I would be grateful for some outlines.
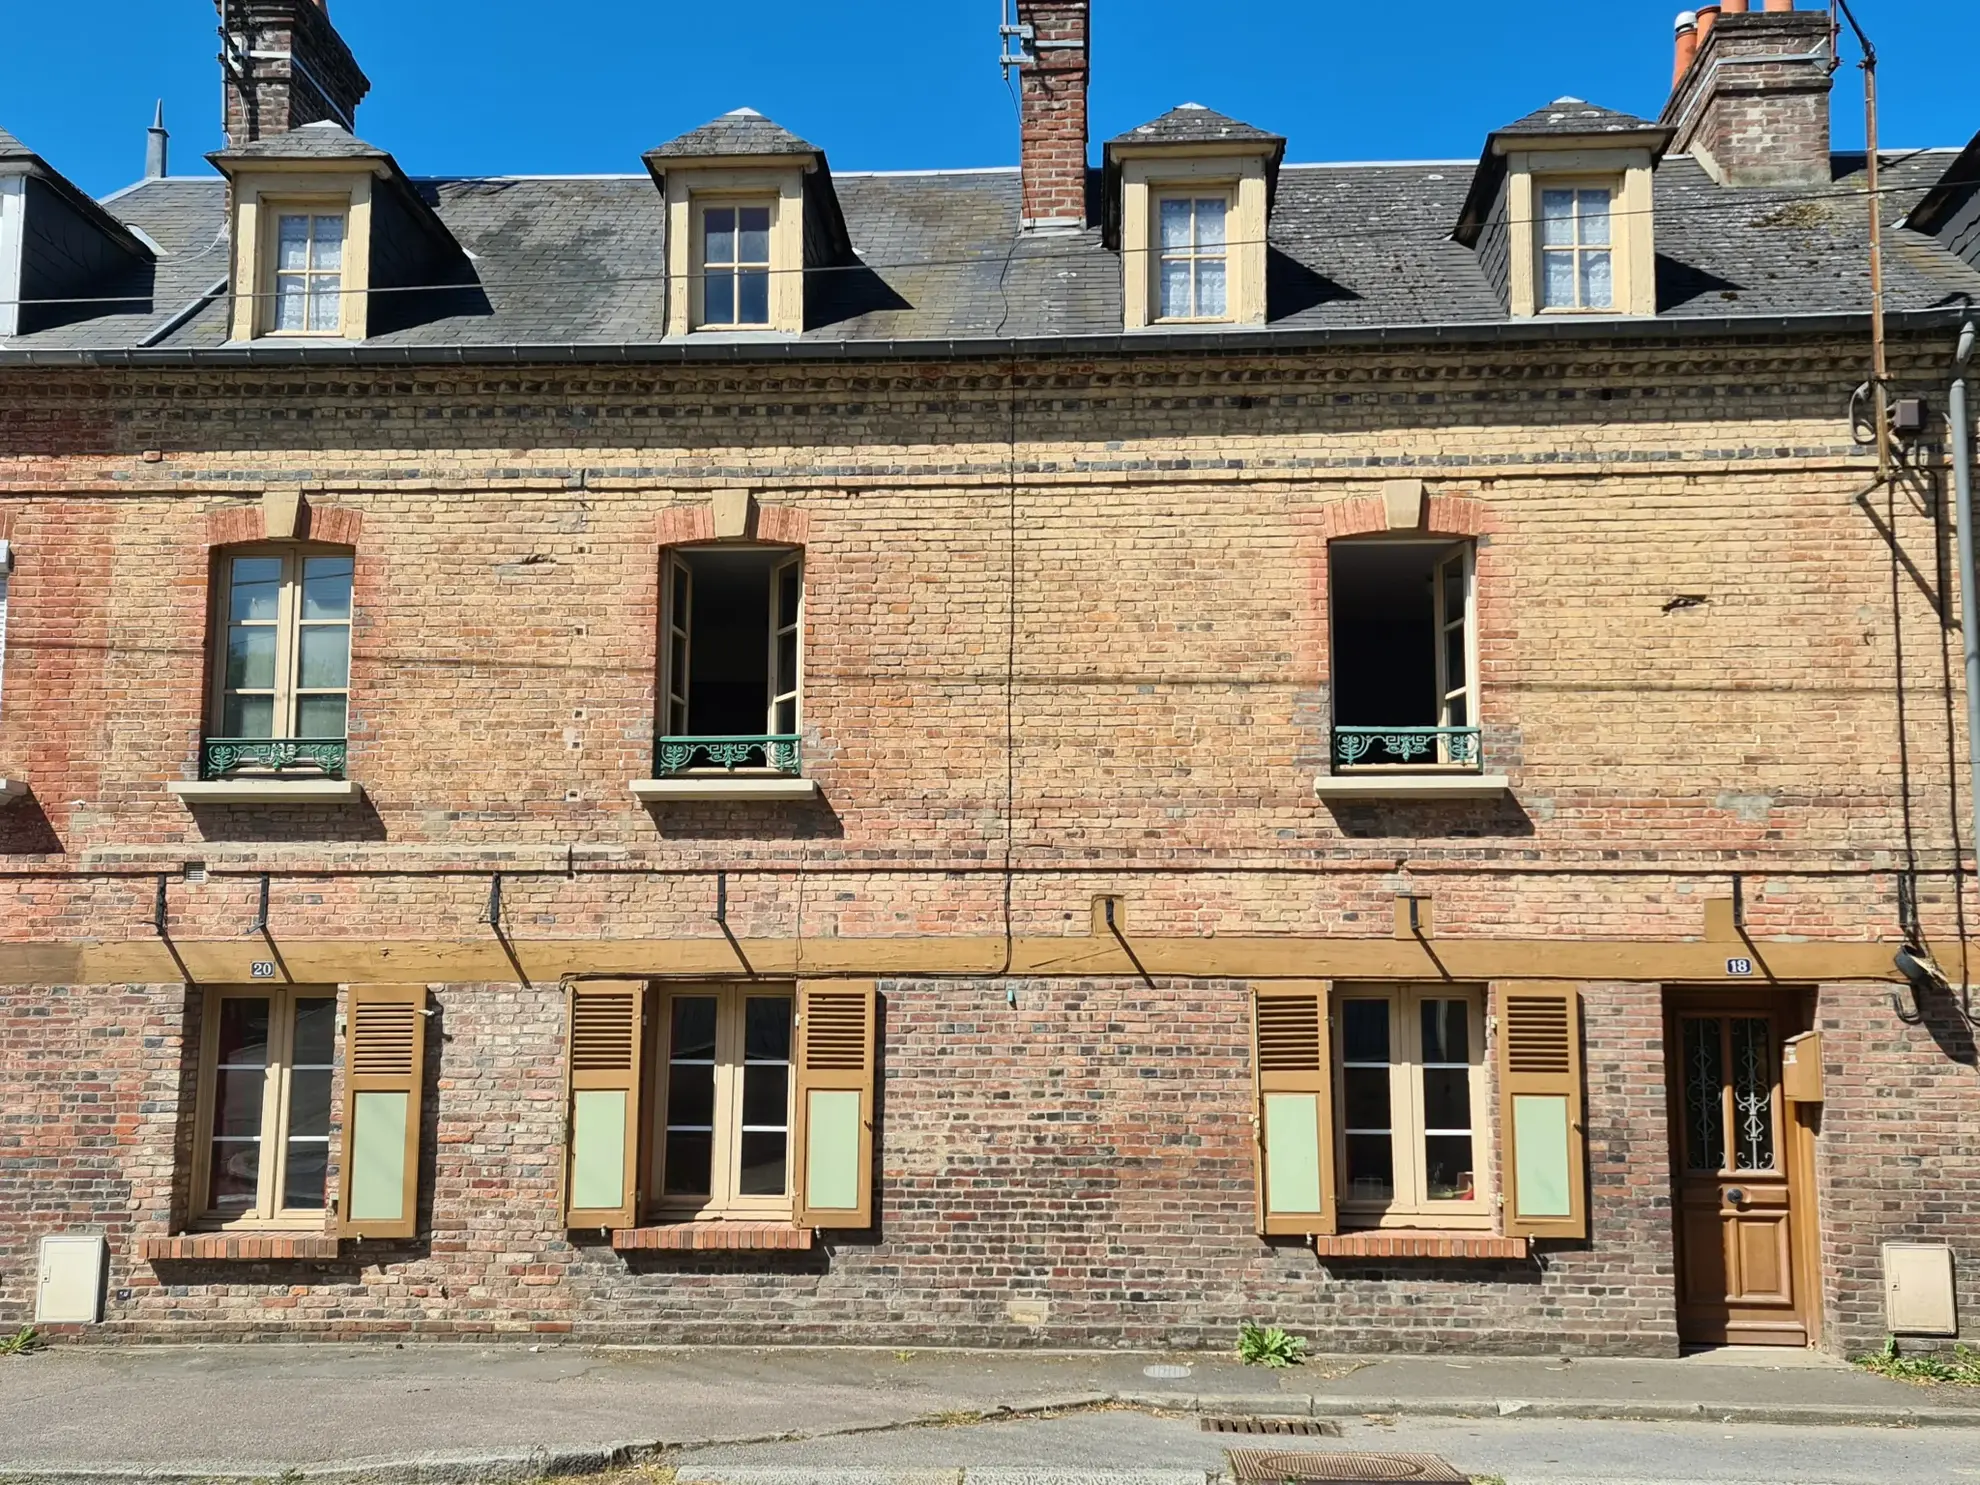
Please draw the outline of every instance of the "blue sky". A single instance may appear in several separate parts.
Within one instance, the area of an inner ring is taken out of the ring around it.
[[[332,0],[332,14],[374,83],[359,129],[415,174],[637,172],[640,152],[737,105],[752,105],[825,148],[836,170],[1007,165],[1016,157],[1015,118],[997,68],[997,0],[877,0],[688,4],[678,0]],[[1288,135],[1294,161],[1476,157],[1486,132],[1564,94],[1654,116],[1669,88],[1673,0],[1095,0],[1095,143],[1191,99]],[[216,23],[211,0],[97,0],[85,9],[53,0],[5,0],[10,61],[0,99],[0,123],[99,195],[138,176],[153,100],[165,98],[177,173],[206,172],[202,155],[220,144]],[[1883,54],[1884,140],[1891,147],[1962,144],[1980,130],[1980,94],[1970,84],[1972,58],[1980,54],[1980,4],[1973,0],[1858,0],[1858,12]],[[1838,76],[1837,147],[1859,147],[1862,139],[1860,73]]]

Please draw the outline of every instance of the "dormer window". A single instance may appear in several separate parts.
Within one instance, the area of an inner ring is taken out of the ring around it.
[[[1160,233],[1160,318],[1166,320],[1222,321],[1228,318],[1229,251],[1228,224],[1232,204],[1229,194],[1162,195],[1159,207]]]
[[[273,256],[274,275],[271,332],[279,334],[339,335],[343,333],[343,268],[348,219],[346,212],[321,208],[275,208],[276,250]]]
[[[1540,186],[1540,309],[1551,311],[1612,311],[1616,305],[1612,208],[1616,192],[1609,184],[1555,184],[1543,181]]]
[[[767,201],[757,204],[704,204],[700,206],[703,286],[701,325],[711,328],[738,329],[768,329],[771,324],[772,232],[775,204]]]
[[[1194,104],[1188,104],[1107,144],[1105,243],[1120,253],[1125,329],[1134,330],[1203,325],[1261,325],[1267,322],[1267,237],[1284,139]]]

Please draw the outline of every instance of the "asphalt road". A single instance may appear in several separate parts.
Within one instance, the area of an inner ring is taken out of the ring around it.
[[[1226,1448],[1347,1449],[1435,1454],[1473,1476],[1500,1477],[1510,1485],[1888,1485],[1952,1485],[1980,1481],[1980,1430],[1828,1428],[1532,1421],[1513,1418],[1482,1421],[1413,1420],[1390,1426],[1349,1420],[1340,1439],[1237,1438],[1201,1433],[1197,1420],[1114,1411],[1055,1418],[846,1436],[798,1443],[707,1449],[681,1460],[682,1485],[705,1480],[753,1485],[802,1479],[824,1485],[852,1485],[852,1479],[818,1472],[860,1470],[871,1485],[904,1485],[919,1472],[982,1469],[1034,1471],[1037,1482],[1116,1473],[1123,1484],[1136,1478],[1179,1480],[1224,1469]]]

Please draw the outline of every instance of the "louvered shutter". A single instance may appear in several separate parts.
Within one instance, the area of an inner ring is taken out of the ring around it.
[[[644,1010],[648,990],[643,982],[574,982],[569,989],[569,1092],[564,1221],[569,1229],[630,1228],[637,1224],[641,1196],[638,1176]]]
[[[420,1163],[421,1106],[428,993],[424,986],[353,985],[348,990],[343,1103],[343,1146],[338,1229],[340,1236],[403,1240],[417,1234]]]
[[[815,986],[800,986],[795,1154],[796,1223],[807,1228],[862,1230],[873,1223],[875,1087],[878,1017],[876,988],[869,984],[821,983]]]
[[[1258,988],[1254,1002],[1254,1062],[1257,1089],[1256,1132],[1256,1180],[1259,1233],[1272,1237],[1334,1234],[1337,1222],[1334,1177],[1328,984],[1321,982],[1297,982]]]
[[[1498,1028],[1499,1129],[1504,1200],[1504,1233],[1509,1236],[1580,1238],[1587,1237],[1585,1137],[1583,1119],[1583,1083],[1578,993],[1573,986],[1538,983],[1500,986]]]

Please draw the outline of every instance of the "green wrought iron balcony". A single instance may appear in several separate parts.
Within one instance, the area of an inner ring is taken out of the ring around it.
[[[201,760],[201,780],[219,780],[246,771],[282,773],[342,779],[347,767],[348,743],[343,739],[271,739],[209,738],[204,741]]]
[[[801,775],[801,736],[794,735],[666,736],[658,740],[658,776],[664,778],[700,770],[717,769],[732,772],[741,769],[770,771],[795,777]]]
[[[1443,767],[1477,769],[1481,763],[1481,732],[1475,727],[1334,727],[1332,748],[1337,769],[1393,767]]]

